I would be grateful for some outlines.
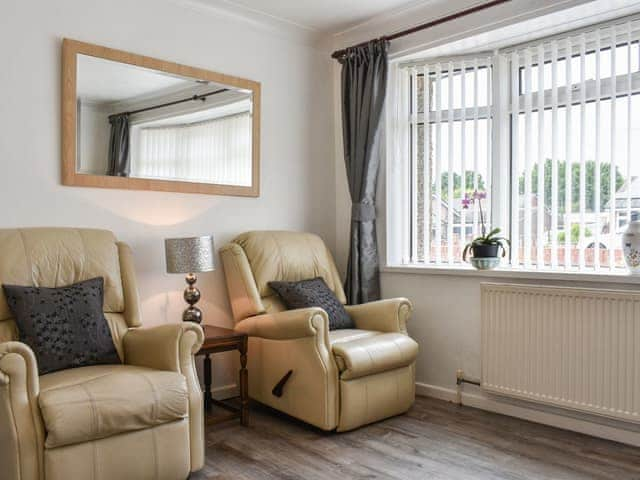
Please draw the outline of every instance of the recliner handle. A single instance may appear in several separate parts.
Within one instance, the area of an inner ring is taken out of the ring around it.
[[[293,372],[293,370],[289,370],[282,378],[274,387],[272,391],[272,394],[278,398],[282,397],[283,393],[284,386],[291,376]]]

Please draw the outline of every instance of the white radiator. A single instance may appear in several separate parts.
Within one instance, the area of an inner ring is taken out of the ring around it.
[[[489,392],[634,422],[640,423],[640,292],[498,284],[483,283],[481,287],[482,297],[482,387]]]

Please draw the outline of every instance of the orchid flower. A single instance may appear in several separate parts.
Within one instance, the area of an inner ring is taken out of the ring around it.
[[[475,190],[473,194],[473,199],[482,200],[482,199],[486,199],[487,195],[486,192],[482,191]]]

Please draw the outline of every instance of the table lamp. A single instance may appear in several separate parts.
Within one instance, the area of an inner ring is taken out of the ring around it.
[[[195,273],[211,271],[215,270],[214,255],[214,242],[212,236],[202,236],[200,237],[176,238],[165,239],[166,268],[168,273],[186,273],[186,280],[187,286],[184,291],[184,299],[190,306],[183,312],[183,321],[189,321],[197,323],[202,323],[202,310],[195,306],[201,295],[200,291],[195,286],[197,278]]]

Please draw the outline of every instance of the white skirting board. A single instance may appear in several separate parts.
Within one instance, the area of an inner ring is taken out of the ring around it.
[[[635,424],[629,428],[635,427],[636,431],[623,429],[547,411],[536,408],[528,408],[524,402],[506,401],[497,396],[486,396],[477,388],[464,386],[461,395],[462,405],[522,419],[559,428],[640,447],[640,432]],[[439,386],[416,382],[416,395],[431,397],[455,403],[457,402],[457,390]],[[464,388],[472,389],[476,391],[464,391]]]
[[[223,400],[235,397],[239,395],[238,388],[236,384],[228,384],[230,385],[225,385],[217,387],[212,387],[211,391],[214,399],[219,400]],[[205,387],[201,383],[201,388],[204,394]]]

